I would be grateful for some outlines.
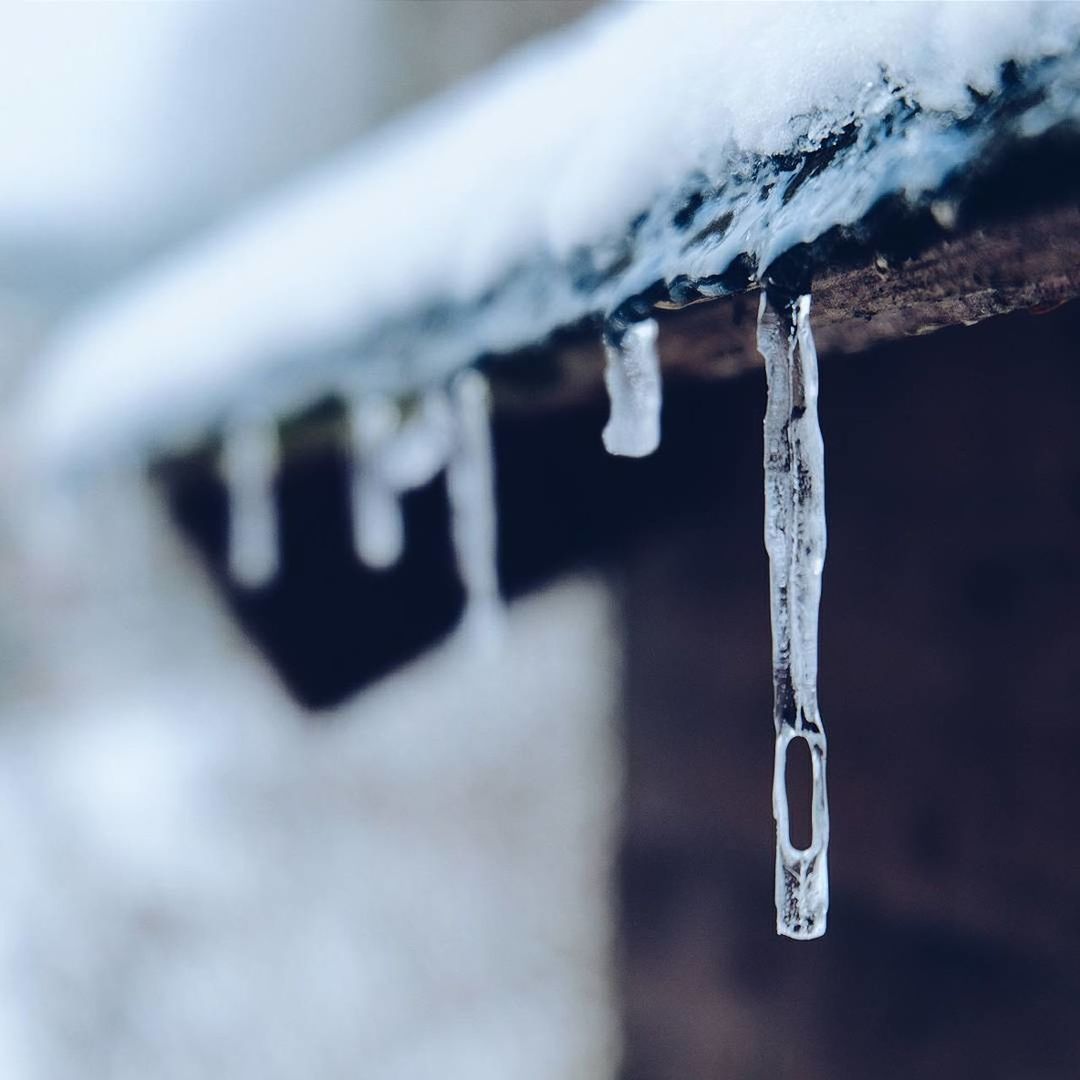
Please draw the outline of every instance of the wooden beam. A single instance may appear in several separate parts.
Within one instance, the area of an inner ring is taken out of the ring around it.
[[[859,353],[875,345],[1020,310],[1041,311],[1080,297],[1080,205],[1065,205],[951,235],[913,257],[892,264],[881,255],[862,265],[819,273],[813,289],[813,319],[819,354]],[[730,377],[761,364],[754,345],[758,292],[750,292],[656,313],[660,323],[659,348],[666,373],[709,378]],[[498,408],[559,408],[600,391],[603,359],[597,333],[570,334],[548,348],[497,359],[490,364]],[[549,375],[539,384],[528,368],[541,363]]]

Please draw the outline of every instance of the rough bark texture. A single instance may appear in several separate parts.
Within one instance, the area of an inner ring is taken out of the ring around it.
[[[858,353],[874,345],[1021,310],[1050,308],[1080,296],[1080,205],[1063,205],[992,224],[944,239],[911,258],[892,263],[880,255],[861,265],[819,273],[814,283],[812,314],[819,354]],[[661,358],[665,371],[703,377],[729,377],[761,365],[753,339],[758,294],[749,292],[659,313]],[[498,404],[508,408],[560,407],[598,390],[603,359],[598,334],[591,331],[568,335],[549,346],[492,362]]]

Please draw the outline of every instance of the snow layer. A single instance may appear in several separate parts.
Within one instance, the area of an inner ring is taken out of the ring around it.
[[[132,269],[138,259],[206,223],[350,139],[386,110],[398,89],[385,41],[395,30],[395,5],[319,0],[319,4],[232,0],[228,3],[0,3],[0,207],[0,271],[6,284],[51,304],[65,302],[73,290]]]
[[[484,353],[518,348],[586,315],[608,315],[656,282],[715,278],[743,253],[759,268],[791,246],[858,219],[884,195],[900,192],[915,200],[976,158],[996,131],[1029,136],[1080,112],[1080,4],[619,5],[514,56],[486,76],[431,104],[151,271],[68,326],[43,359],[28,411],[39,446],[60,461],[117,448],[164,450],[200,436],[239,400],[257,395],[278,409],[299,407],[360,367],[372,387],[393,392],[444,376]],[[1038,91],[1021,109],[994,111],[1009,60]],[[806,156],[824,146],[836,152],[818,171]]]

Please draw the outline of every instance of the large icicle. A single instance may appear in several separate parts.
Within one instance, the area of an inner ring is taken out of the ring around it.
[[[605,330],[604,343],[606,357],[605,380],[611,407],[610,419],[601,434],[608,453],[639,458],[657,450],[660,438],[661,379],[657,346],[658,326],[655,319],[648,318],[638,322]]]
[[[768,384],[768,401],[765,419],[765,543],[769,555],[773,654],[775,746],[773,804],[777,832],[776,881],[777,933],[799,939],[815,938],[825,933],[828,904],[827,854],[829,825],[826,785],[826,738],[817,703],[817,632],[821,579],[826,547],[824,503],[824,452],[817,414],[818,375],[816,353],[809,319],[810,296],[770,287],[762,293],[756,342],[765,362]],[[788,745],[799,737],[808,743],[812,766],[811,841],[807,849],[797,849],[791,842],[785,770]]]
[[[400,412],[392,402],[378,395],[363,395],[355,398],[349,405],[349,419],[351,439],[350,481],[353,541],[357,558],[371,569],[387,569],[400,559],[404,546],[404,522],[398,495],[379,466],[380,452],[393,437],[400,423]]]
[[[483,376],[472,370],[457,375],[451,385],[451,400],[456,420],[456,440],[446,470],[446,482],[451,514],[451,527],[460,575],[466,592],[465,629],[486,643],[494,642],[501,617],[496,558],[496,519],[493,464],[490,430],[488,386]]]
[[[274,577],[279,567],[279,545],[275,491],[275,478],[279,460],[279,448],[276,424],[271,417],[242,417],[236,419],[225,432],[220,467],[227,488],[229,504],[228,565],[230,575],[237,584],[249,588],[261,587]]]

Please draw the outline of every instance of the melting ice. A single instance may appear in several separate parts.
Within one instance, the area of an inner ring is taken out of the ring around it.
[[[817,360],[809,318],[810,297],[767,288],[761,295],[756,343],[766,365],[768,400],[765,421],[765,543],[769,557],[773,655],[775,750],[773,788],[773,805],[777,834],[775,898],[778,934],[801,939],[819,937],[825,932],[829,899],[827,861],[829,824],[825,777],[826,739],[817,701],[817,643],[818,613],[826,543],[823,443],[817,416]],[[807,849],[798,849],[791,843],[785,769],[788,746],[799,737],[809,745],[812,766],[811,841]]]
[[[602,433],[603,443],[610,454],[642,458],[658,449],[660,438],[661,379],[657,344],[658,326],[655,319],[649,318],[629,325],[604,332],[604,342],[606,358],[605,379],[611,407],[610,418]]]

